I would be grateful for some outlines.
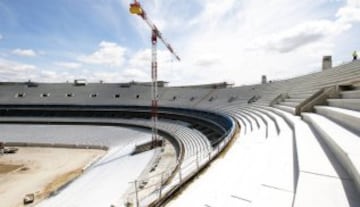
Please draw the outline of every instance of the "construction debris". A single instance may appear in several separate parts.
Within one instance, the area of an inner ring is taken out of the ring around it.
[[[153,141],[138,145],[136,145],[134,151],[130,154],[133,155],[134,155],[151,150],[157,147],[159,147],[163,146],[163,140],[162,140],[156,139],[158,140]]]
[[[31,194],[26,194],[23,200],[23,204],[26,205],[34,202],[35,197],[34,193],[29,193]]]
[[[13,154],[17,152],[18,150],[18,148],[14,148],[12,147],[10,148],[4,148],[3,151],[5,154]]]
[[[5,144],[2,142],[0,142],[0,155],[7,154],[12,154],[17,152],[18,150],[18,148],[11,147],[5,148]]]

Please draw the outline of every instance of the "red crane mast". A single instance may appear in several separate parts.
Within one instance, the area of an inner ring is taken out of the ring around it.
[[[161,33],[156,26],[148,17],[145,11],[137,0],[134,0],[134,2],[130,4],[130,8],[129,9],[131,14],[135,14],[140,16],[147,24],[151,29],[152,33],[151,38],[152,48],[151,71],[151,77],[152,81],[151,90],[151,95],[152,99],[151,104],[152,129],[152,147],[155,147],[162,143],[158,138],[158,130],[157,126],[158,116],[158,88],[157,75],[158,77],[157,68],[157,39],[159,38],[161,41],[179,62],[180,60],[179,56],[175,52],[172,47],[163,37]]]

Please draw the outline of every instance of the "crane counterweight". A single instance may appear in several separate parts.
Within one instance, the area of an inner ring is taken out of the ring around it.
[[[130,4],[130,6],[129,10],[131,14],[133,14],[142,15],[143,11],[139,3],[135,1],[134,3]]]

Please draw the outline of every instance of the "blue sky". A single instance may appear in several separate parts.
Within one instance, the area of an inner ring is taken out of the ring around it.
[[[248,1],[236,0],[191,0],[140,0],[147,13],[181,57],[182,62],[176,62],[163,46],[159,45],[159,78],[168,81],[174,85],[204,83],[224,81],[234,82],[238,85],[245,84],[258,83],[262,74],[273,80],[287,78],[320,70],[320,63],[322,55],[333,55],[335,64],[350,61],[352,50],[360,50],[360,0],[273,0],[269,1],[255,0]],[[143,81],[150,81],[150,30],[140,18],[129,14],[128,7],[130,0],[10,0],[0,0],[0,81],[28,81],[63,82],[84,77],[90,81],[123,82],[134,80]]]

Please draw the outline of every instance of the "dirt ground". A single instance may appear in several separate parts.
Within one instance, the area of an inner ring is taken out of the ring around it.
[[[35,194],[35,203],[25,206],[32,206],[59,188],[73,179],[81,175],[83,168],[100,156],[104,155],[106,151],[100,150],[78,149],[52,148],[20,147],[16,154],[6,154],[0,157],[0,206],[15,207],[23,206],[23,199],[26,194],[33,193]]]

